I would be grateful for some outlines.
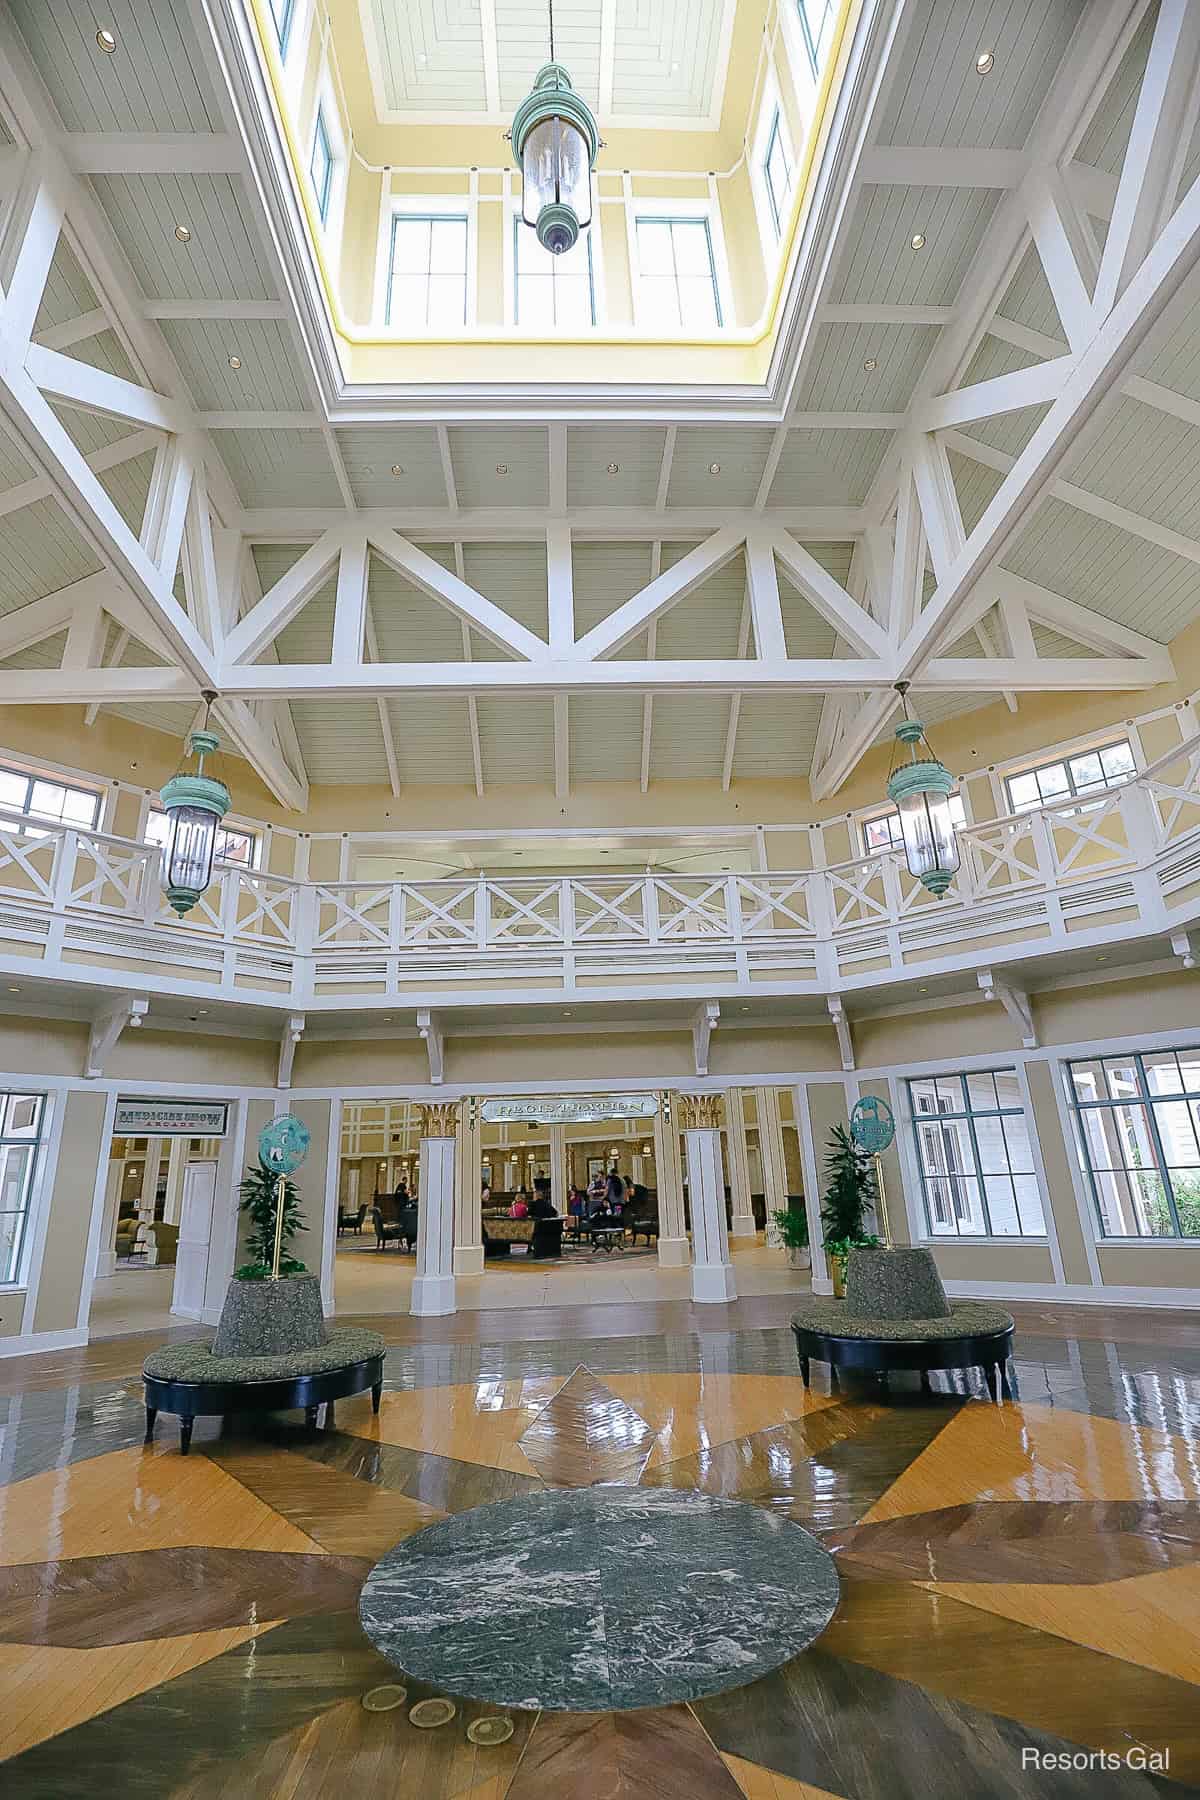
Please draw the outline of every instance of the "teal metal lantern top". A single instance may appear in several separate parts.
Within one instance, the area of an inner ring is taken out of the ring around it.
[[[522,175],[522,221],[534,229],[543,248],[557,257],[572,249],[592,218],[591,174],[600,145],[598,124],[589,106],[575,90],[565,66],[555,60],[540,68],[532,90],[516,109],[510,134],[514,157]]]
[[[197,757],[196,770],[180,772],[165,783],[158,798],[171,823],[171,836],[165,852],[164,884],[167,900],[181,918],[194,906],[210,882],[215,851],[217,828],[232,804],[229,791],[223,782],[204,772],[204,758],[220,748],[219,736],[206,726],[189,734],[188,754]]]
[[[908,870],[938,899],[946,893],[960,864],[959,848],[949,801],[955,786],[954,777],[933,753],[920,721],[908,716],[905,701],[905,716],[896,727],[895,739],[909,749],[909,760],[894,767],[887,784],[887,794],[898,809]],[[903,702],[908,683],[896,684]]]

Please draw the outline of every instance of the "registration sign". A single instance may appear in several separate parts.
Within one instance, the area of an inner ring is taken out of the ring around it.
[[[481,1115],[484,1121],[492,1123],[595,1123],[632,1118],[654,1118],[659,1111],[657,1095],[641,1094],[484,1099],[481,1105]]]

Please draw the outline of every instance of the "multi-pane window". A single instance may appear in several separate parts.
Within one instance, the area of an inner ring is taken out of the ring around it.
[[[281,59],[286,61],[294,17],[296,0],[269,0],[272,19],[275,26]]]
[[[636,218],[638,270],[638,324],[654,329],[702,331],[723,325],[709,222],[706,218],[673,218],[657,216]]]
[[[1134,756],[1129,740],[1122,739],[1101,748],[1079,752],[1006,777],[1005,782],[1010,810],[1015,813],[1065,801],[1077,795],[1093,794],[1126,781],[1137,771]]]
[[[468,220],[465,214],[395,213],[392,222],[385,317],[389,324],[402,329],[444,328],[464,325],[467,321]]]
[[[814,73],[818,70],[828,48],[834,14],[834,0],[796,0],[802,33]]]
[[[792,190],[793,174],[790,154],[783,128],[780,109],[776,106],[772,120],[762,165],[763,179],[776,237],[781,237]]]
[[[867,855],[903,850],[903,835],[898,810],[892,809],[861,822],[863,851]],[[966,821],[962,799],[959,794],[952,794],[949,799],[950,814],[953,824],[957,827],[963,826]]]
[[[1005,1069],[908,1079],[907,1085],[928,1228],[931,1236],[1044,1236],[1045,1222],[1028,1125],[1016,1073]]]
[[[1071,1062],[1068,1066],[1080,1156],[1090,1181],[1102,1235],[1115,1237],[1200,1238],[1200,1048],[1127,1054]]]
[[[30,818],[59,822],[89,830],[97,829],[103,796],[97,791],[3,767],[0,771],[0,807],[21,813]]]
[[[255,833],[232,826],[218,828],[214,856],[216,862],[233,863],[248,869],[256,868],[258,861],[258,841]],[[171,825],[166,813],[156,808],[150,811],[146,821],[145,842],[167,849],[170,841]]]
[[[514,215],[514,314],[517,325],[527,329],[569,329],[593,327],[596,321],[591,232],[581,234],[573,248],[558,257],[544,249],[533,232]]]
[[[315,123],[309,168],[319,215],[323,223],[327,221],[333,182],[334,158],[330,136],[323,109],[318,107]]]
[[[43,1094],[0,1093],[0,1283],[13,1283],[19,1278],[35,1167],[41,1139],[45,1106]]]

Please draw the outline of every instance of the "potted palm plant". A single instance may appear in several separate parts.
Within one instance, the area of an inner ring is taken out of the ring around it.
[[[772,1218],[787,1253],[787,1260],[791,1266],[799,1268],[810,1267],[811,1260],[807,1214],[802,1208],[794,1209],[790,1208],[773,1210]]]
[[[876,1203],[876,1185],[870,1157],[852,1138],[845,1126],[838,1124],[831,1129],[832,1146],[825,1159],[825,1171],[828,1184],[823,1197],[821,1217],[824,1228],[824,1245],[829,1261],[835,1297],[844,1297],[847,1259],[851,1248],[876,1245],[879,1239],[864,1230],[865,1212]]]

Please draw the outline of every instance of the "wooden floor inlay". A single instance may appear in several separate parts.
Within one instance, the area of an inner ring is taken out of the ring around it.
[[[653,1446],[653,1431],[648,1423],[588,1369],[580,1367],[549,1401],[518,1439],[519,1448],[543,1480],[553,1486],[586,1486],[601,1482],[637,1482]]]

